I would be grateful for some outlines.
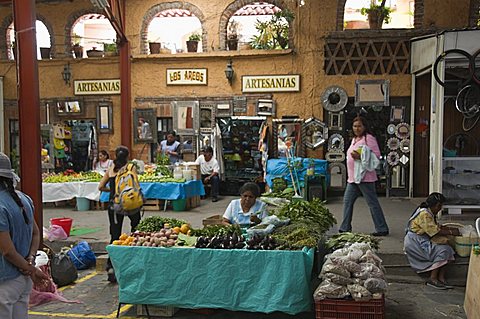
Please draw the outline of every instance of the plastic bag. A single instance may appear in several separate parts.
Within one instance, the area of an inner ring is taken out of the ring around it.
[[[289,218],[283,220],[279,219],[276,215],[272,215],[264,218],[263,219],[261,223],[262,224],[272,224],[277,227],[280,226],[288,225],[290,223],[290,219],[287,219]]]
[[[77,269],[81,270],[82,269],[88,269],[96,264],[96,257],[94,253],[86,241],[81,241],[75,246],[66,253],[70,258]]]
[[[67,285],[73,282],[78,278],[78,274],[77,269],[70,258],[65,251],[61,251],[60,253],[56,254],[52,257],[51,264],[51,273],[53,280],[59,287]]]
[[[353,299],[358,300],[356,301],[362,300],[367,301],[365,300],[370,300],[372,296],[369,290],[365,288],[365,287],[358,284],[351,284],[353,285],[348,285],[347,288]]]
[[[368,263],[360,263],[359,265],[361,266],[361,270],[362,271],[353,273],[353,277],[360,278],[365,280],[369,278],[384,278],[384,275],[380,268],[375,265],[376,264]]]
[[[474,237],[474,238],[478,237],[478,235],[475,229],[472,225],[467,225],[459,228],[459,233],[460,231],[461,236],[466,237]]]
[[[57,225],[51,225],[47,232],[46,236],[49,241],[62,240],[64,240],[68,238],[68,236],[65,231],[61,226]]]
[[[348,277],[346,277],[333,273],[327,272],[322,275],[323,279],[331,281],[331,282],[339,285],[346,286],[352,283],[352,279]]]
[[[379,267],[380,267],[382,263],[382,259],[375,254],[372,250],[367,250],[364,255],[360,258],[360,262],[363,263],[367,262],[370,263],[374,264]]]
[[[326,273],[332,273],[337,274],[344,277],[349,278],[350,276],[350,272],[340,265],[338,265],[332,262],[328,263],[326,262],[322,268],[321,275],[322,275]]]
[[[351,273],[353,273],[361,271],[361,266],[357,263],[348,259],[349,258],[343,257],[331,257],[332,264],[333,263],[339,265],[343,267]]]
[[[272,233],[275,227],[273,224],[269,224],[269,225],[265,227],[266,224],[262,224],[264,223],[248,228],[247,230],[247,234],[251,237],[258,236],[264,236],[269,234]]]
[[[349,296],[349,291],[348,293],[347,287],[338,285],[333,283],[328,280],[325,280],[318,286],[313,295],[315,300],[322,300],[326,298],[341,299],[346,297]]]
[[[378,278],[370,278],[365,281],[364,286],[369,291],[372,293],[382,293],[386,291],[387,289],[387,284],[385,280]]]

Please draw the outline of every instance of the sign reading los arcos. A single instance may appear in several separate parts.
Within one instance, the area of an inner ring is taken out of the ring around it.
[[[120,79],[110,79],[106,80],[78,80],[74,81],[74,95],[97,95],[116,94],[120,94],[121,92]]]
[[[207,85],[207,69],[198,69],[195,68],[191,69],[166,69],[167,75],[166,73],[167,79],[167,85]]]
[[[258,75],[254,76],[242,76],[242,92],[248,93],[253,92],[295,92],[300,91],[300,75]]]

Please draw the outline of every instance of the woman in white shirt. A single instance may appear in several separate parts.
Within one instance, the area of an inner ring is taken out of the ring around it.
[[[246,182],[240,189],[240,199],[232,200],[228,206],[223,216],[223,223],[228,225],[231,224],[247,225],[260,223],[262,219],[267,216],[266,208],[266,204],[257,199],[260,195],[260,189],[258,185],[251,182]]]
[[[107,171],[109,167],[113,162],[110,158],[109,160],[109,155],[107,151],[103,150],[102,149],[99,153],[98,157],[98,161],[95,166],[95,171],[99,173],[103,176]]]

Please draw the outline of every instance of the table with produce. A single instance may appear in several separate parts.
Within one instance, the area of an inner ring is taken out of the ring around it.
[[[310,201],[287,201],[273,209],[269,210],[270,214],[261,224],[245,229],[238,226],[212,225],[199,229],[191,229],[186,221],[154,216],[142,220],[135,233],[122,235],[121,239],[108,246],[107,250],[114,266],[119,286],[119,303],[143,304],[189,308],[219,308],[231,310],[269,313],[277,311],[293,314],[311,310],[313,301],[311,286],[311,280],[315,249],[327,230],[331,228],[336,222],[334,217],[320,200]]]
[[[53,202],[73,199],[76,197],[83,197],[90,200],[99,201],[100,193],[98,190],[98,183],[102,176],[96,172],[83,172],[77,173],[72,170],[68,170],[59,174],[45,173],[42,176],[42,202]]]
[[[91,171],[77,173],[71,170],[60,173],[45,173],[42,177],[43,202],[53,202],[72,199],[76,197],[81,197],[95,201],[108,202],[109,194],[106,192],[100,193],[98,190],[98,183],[102,177],[99,173]],[[203,183],[199,180],[187,180],[184,178],[174,178],[170,169],[166,165],[146,164],[143,169],[142,174],[138,174],[140,184],[145,198],[152,199],[163,199],[170,200],[183,199],[195,196],[200,196],[205,194]]]

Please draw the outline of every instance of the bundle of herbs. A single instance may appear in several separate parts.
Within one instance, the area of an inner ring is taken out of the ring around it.
[[[208,237],[219,236],[232,235],[235,233],[237,235],[241,235],[242,231],[239,225],[210,225],[208,226],[207,226],[202,229],[192,229],[191,231],[191,235],[194,236],[200,237],[201,236]]]
[[[372,249],[378,250],[381,239],[372,236],[367,234],[346,232],[340,234],[334,235],[326,241],[326,248],[332,251],[337,249],[342,248],[349,244],[356,243],[368,243]]]
[[[272,236],[281,245],[276,249],[298,250],[304,247],[312,248],[317,247],[318,242],[324,237],[325,232],[329,230],[336,222],[334,216],[330,213],[328,209],[320,199],[314,199],[311,201],[293,201],[276,210],[276,214],[280,219],[289,218],[291,221],[290,225],[276,228]]]

